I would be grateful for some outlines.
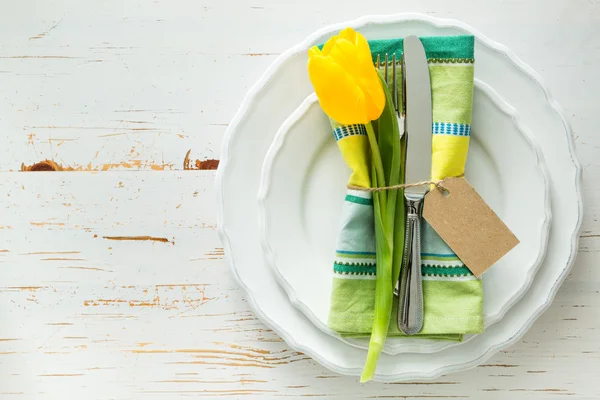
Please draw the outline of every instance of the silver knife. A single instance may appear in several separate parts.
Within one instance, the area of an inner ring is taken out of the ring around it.
[[[412,183],[430,180],[432,148],[432,111],[430,78],[426,55],[422,44],[419,38],[415,36],[408,36],[404,40],[403,75],[404,79],[405,109],[405,132],[407,136],[406,183]],[[423,200],[429,188],[428,186],[405,188],[406,213],[406,233],[405,246],[400,275],[399,290],[398,325],[401,331],[409,336],[421,331],[423,324],[423,293],[422,289],[420,231]]]

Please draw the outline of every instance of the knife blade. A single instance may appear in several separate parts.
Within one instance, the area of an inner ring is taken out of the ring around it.
[[[407,136],[406,183],[413,183],[430,180],[431,163],[432,117],[431,86],[426,54],[420,39],[415,36],[409,36],[404,39],[403,75],[404,79],[405,109],[405,132]],[[399,281],[399,291],[398,324],[401,331],[408,335],[412,335],[421,331],[423,324],[423,299],[421,269],[420,231],[423,199],[428,190],[428,186],[405,188],[406,216],[406,222],[405,245]]]

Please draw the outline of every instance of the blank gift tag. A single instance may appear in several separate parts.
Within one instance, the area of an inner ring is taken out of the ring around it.
[[[441,183],[447,191],[432,189],[425,197],[423,216],[426,220],[475,276],[479,277],[489,268],[519,243],[517,238],[464,178],[447,178]]]

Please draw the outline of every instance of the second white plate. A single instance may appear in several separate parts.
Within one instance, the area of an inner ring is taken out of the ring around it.
[[[346,190],[345,186],[350,173],[337,148],[327,117],[321,109],[315,96],[311,94],[283,124],[266,156],[259,193],[259,207],[262,223],[262,240],[267,260],[293,303],[319,328],[331,335],[340,337],[327,327],[331,293],[333,256],[339,228],[341,206]],[[520,298],[531,282],[544,256],[548,235],[550,218],[548,189],[542,161],[535,146],[519,124],[514,110],[484,83],[476,81],[473,110],[472,137],[466,171],[467,179],[520,239],[521,243],[484,275],[484,314],[486,327],[499,320],[505,311]],[[442,350],[460,343],[407,338],[388,338],[384,351],[389,354],[408,352],[428,353]],[[368,339],[341,339],[353,346],[368,348]]]
[[[424,36],[474,34],[476,39],[475,57],[478,63],[474,75],[490,85],[515,108],[539,145],[548,164],[551,202],[553,216],[547,253],[542,266],[522,298],[496,323],[468,342],[433,354],[406,353],[403,357],[382,354],[374,380],[389,382],[428,379],[474,367],[521,338],[537,318],[547,309],[572,266],[576,255],[583,212],[581,188],[581,168],[575,156],[573,135],[565,115],[535,72],[506,47],[484,36],[463,22],[436,18],[420,14],[399,14],[382,16],[368,16],[323,28],[281,55],[250,90],[240,108],[231,122],[223,140],[223,151],[216,178],[218,217],[217,227],[225,250],[225,260],[252,309],[265,324],[283,338],[290,347],[309,356],[322,365],[337,373],[360,376],[367,352],[347,345],[318,329],[291,303],[266,262],[260,239],[258,202],[247,198],[257,193],[265,155],[281,125],[306,97],[313,91],[306,71],[307,49],[326,40],[341,29],[350,26],[364,34],[368,39],[401,37],[411,34]]]

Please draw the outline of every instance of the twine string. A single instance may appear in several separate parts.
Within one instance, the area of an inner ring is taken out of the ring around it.
[[[449,190],[443,185],[444,179],[440,180],[435,180],[423,181],[412,183],[408,183],[389,186],[372,188],[369,188],[352,185],[348,185],[347,188],[349,189],[368,192],[378,192],[390,190],[396,190],[427,185],[433,185],[442,192],[449,192]],[[464,177],[464,174],[460,175],[454,177],[456,178],[460,178]]]

